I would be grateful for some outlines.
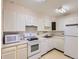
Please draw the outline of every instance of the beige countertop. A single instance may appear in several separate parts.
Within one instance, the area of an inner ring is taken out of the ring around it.
[[[56,38],[54,37],[64,38],[64,35],[55,35],[48,38]],[[46,38],[44,36],[40,36],[37,38]]]
[[[8,44],[2,44],[2,46],[0,47],[5,48],[15,46],[22,44],[27,44],[27,41],[23,40],[22,40],[19,42]]]
[[[63,39],[64,41],[64,36],[54,36],[47,38],[41,36],[40,35],[39,40],[46,40],[53,39],[53,40],[57,38],[58,39]]]
[[[22,40],[19,42],[8,44],[2,44],[2,46],[0,47],[5,48],[13,46],[16,46],[22,44],[27,44],[27,41],[26,40]],[[38,36],[39,40],[42,39],[47,39],[56,38],[60,38],[64,39],[64,36],[60,36],[62,35],[58,36],[54,36],[47,38],[46,38],[42,36]]]

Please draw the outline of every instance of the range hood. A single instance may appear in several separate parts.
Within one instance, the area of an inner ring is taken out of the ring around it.
[[[25,26],[26,33],[27,32],[36,32],[37,30],[37,26],[32,25],[29,25]]]

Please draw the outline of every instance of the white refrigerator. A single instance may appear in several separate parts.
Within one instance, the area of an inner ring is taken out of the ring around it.
[[[65,26],[64,34],[65,36],[65,40],[64,43],[65,41],[64,48],[64,54],[76,59],[78,59],[78,24],[69,24]]]

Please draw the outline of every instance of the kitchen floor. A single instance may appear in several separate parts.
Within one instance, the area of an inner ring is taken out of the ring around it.
[[[71,59],[71,58],[64,56],[64,54],[56,50],[54,50],[50,52],[43,56],[41,59]]]

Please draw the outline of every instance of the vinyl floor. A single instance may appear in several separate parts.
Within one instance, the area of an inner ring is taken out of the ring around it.
[[[66,56],[64,56],[64,54],[56,50],[54,50],[50,52],[41,57],[41,59],[72,59]]]

